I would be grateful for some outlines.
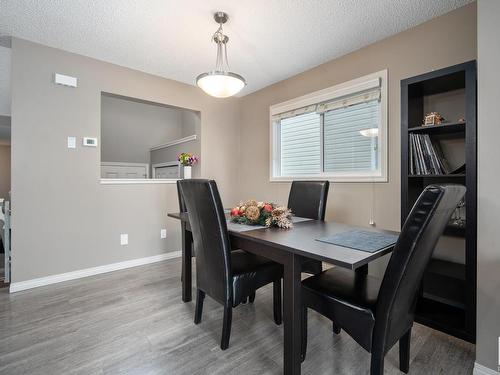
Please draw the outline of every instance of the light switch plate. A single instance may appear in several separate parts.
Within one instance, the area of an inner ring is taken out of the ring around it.
[[[75,149],[76,147],[76,137],[67,137],[67,147],[70,149]]]
[[[167,230],[165,229],[161,229],[160,234],[161,239],[165,239],[167,236]]]
[[[85,137],[83,139],[83,146],[92,147],[97,147],[97,138]]]
[[[120,237],[120,244],[123,245],[128,245],[128,234],[121,234]]]

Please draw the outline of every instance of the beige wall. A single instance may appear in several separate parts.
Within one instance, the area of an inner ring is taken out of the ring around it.
[[[477,258],[477,340],[476,360],[479,364],[495,370],[500,370],[498,347],[500,334],[500,235],[498,221],[500,209],[498,166],[499,161],[500,117],[500,80],[498,71],[500,66],[500,1],[494,0],[480,0],[478,4],[478,167],[478,235]]]
[[[179,223],[166,217],[166,213],[178,210],[175,185],[101,185],[99,179],[100,148],[81,148],[81,137],[100,137],[100,117],[101,91],[201,111],[202,131],[201,155],[203,176],[216,179],[225,204],[231,205],[236,199],[234,185],[238,171],[236,161],[230,155],[239,149],[239,108],[237,99],[219,100],[209,97],[195,87],[14,38],[12,44],[12,122],[13,258],[12,275],[15,282],[143,257],[180,249]],[[53,84],[53,76],[56,72],[78,77],[79,88],[70,88]],[[66,136],[78,136],[77,150],[67,150]],[[129,233],[129,246],[119,244],[120,233]],[[168,240],[160,240],[160,230],[167,227]]]
[[[476,58],[476,4],[471,4],[448,14],[342,57],[331,61],[291,78],[244,97],[241,101],[241,165],[240,186],[241,196],[273,200],[286,204],[290,183],[269,183],[269,106],[275,104],[375,72],[388,68],[389,83],[388,88],[388,119],[389,183],[375,183],[374,194],[374,217],[377,227],[395,230],[400,229],[400,81],[405,78]],[[372,202],[372,185],[368,183],[338,183],[331,186],[327,211],[327,220],[335,220],[365,226],[369,224]]]
[[[8,194],[10,190],[11,182],[11,147],[7,145],[0,145],[0,198],[8,199]]]

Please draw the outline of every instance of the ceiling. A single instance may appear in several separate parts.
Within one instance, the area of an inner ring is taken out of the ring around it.
[[[240,95],[252,92],[421,23],[472,2],[468,0],[256,0],[248,1],[214,0],[0,0],[0,34],[18,37],[190,84],[198,74],[213,68],[215,63],[215,44],[211,42],[211,36],[217,27],[211,16],[214,12],[220,10],[228,12],[230,19],[224,31],[229,35],[228,54],[231,70],[244,76],[249,84]]]

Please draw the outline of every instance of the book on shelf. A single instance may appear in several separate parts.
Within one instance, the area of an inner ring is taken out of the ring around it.
[[[436,141],[433,142],[428,134],[409,134],[409,163],[410,175],[442,175],[449,174],[451,170],[448,162],[444,155],[439,143]]]

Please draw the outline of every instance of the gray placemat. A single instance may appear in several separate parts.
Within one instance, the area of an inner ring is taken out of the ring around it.
[[[229,231],[240,232],[248,231],[253,230],[265,228],[265,226],[257,225],[253,225],[239,224],[231,222],[229,218],[227,221],[227,226]],[[300,217],[292,217],[292,221],[294,224],[296,223],[313,220],[312,219]]]
[[[351,230],[348,231],[325,237],[317,239],[319,241],[353,249],[372,253],[395,244],[399,236],[385,233],[360,230]]]

